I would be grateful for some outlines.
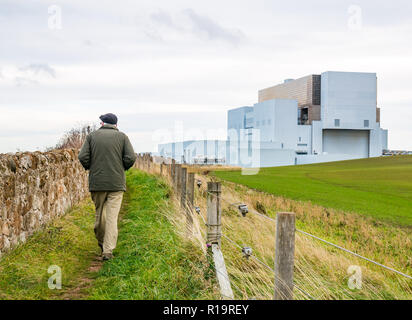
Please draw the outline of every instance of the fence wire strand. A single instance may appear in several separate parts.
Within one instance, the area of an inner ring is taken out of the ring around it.
[[[390,267],[384,265],[380,263],[363,256],[343,247],[316,236],[307,232],[304,231],[296,228],[295,230],[298,232],[318,240],[334,247],[341,250],[353,255],[364,260],[381,267],[398,274],[405,277],[412,280],[412,276],[409,275]],[[269,220],[275,223],[276,223],[276,220],[272,218],[258,212],[252,209],[248,208],[249,212],[251,212],[262,217],[264,217]],[[223,201],[224,201],[228,203],[232,206],[236,206],[242,203],[230,203],[230,202],[223,199]]]
[[[327,244],[357,257],[364,260],[409,279],[412,279],[412,276],[409,275],[390,267],[384,265],[361,255],[343,247],[309,233],[302,230],[296,228],[295,231]],[[251,208],[248,208],[248,212],[249,212],[272,222],[276,224],[276,220]],[[275,277],[274,269],[269,266],[264,262],[258,258],[254,255],[250,255],[250,257],[262,265],[273,273]],[[232,203],[221,196],[219,199],[227,204],[231,207],[236,207],[244,203],[238,202]],[[295,284],[293,286],[308,298],[313,300],[317,300],[315,298]],[[233,245],[243,250],[243,247],[238,244],[233,240],[224,234],[221,235]],[[209,226],[206,221],[201,212],[199,214],[205,226]],[[204,194],[209,195],[216,196],[216,193],[213,193],[206,190]],[[243,291],[234,283],[232,284],[241,292]],[[224,276],[226,276],[221,273],[215,268],[216,272],[218,272]]]
[[[274,274],[275,278],[276,277],[274,269],[258,258],[254,255],[251,255],[250,257],[265,267]],[[235,246],[241,249],[243,249],[243,247],[238,244],[233,240],[224,234],[222,234],[222,236]],[[300,288],[295,284],[294,283],[294,287],[295,287],[301,292],[305,295],[312,300],[316,300],[315,298],[308,293],[304,291],[304,290]]]

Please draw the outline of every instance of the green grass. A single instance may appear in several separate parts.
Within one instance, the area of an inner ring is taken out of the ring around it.
[[[205,275],[210,271],[202,251],[192,243],[181,237],[176,227],[168,217],[177,213],[174,209],[173,202],[169,197],[171,190],[161,179],[135,170],[130,170],[127,174],[128,191],[125,196],[121,212],[118,246],[114,252],[116,258],[104,263],[102,268],[98,271],[89,268],[101,265],[97,260],[100,250],[95,239],[93,230],[94,218],[94,206],[91,200],[87,200],[31,237],[23,244],[3,256],[0,260],[0,299],[187,299],[200,299],[217,298],[214,294],[214,280],[205,280]],[[48,289],[47,280],[52,275],[47,272],[50,265],[58,265],[62,270],[62,290],[52,290]]]
[[[404,226],[412,226],[412,156],[399,156],[395,157],[385,157],[307,165],[269,168],[262,168],[257,175],[241,175],[240,171],[214,171],[215,175],[220,178],[273,194],[296,200],[310,201],[315,204],[349,212],[355,212]]]
[[[95,208],[89,199],[74,208],[63,217],[56,220],[46,228],[37,232],[25,243],[20,245],[0,259],[0,299],[59,299],[68,290],[78,285],[78,280],[88,267],[91,261],[98,253],[98,249],[93,230],[94,217],[93,212]],[[56,265],[60,267],[62,272],[62,290],[52,290],[48,288],[47,281],[52,274],[47,273],[50,265]]]
[[[133,169],[127,174],[128,192],[125,196],[124,211],[124,217],[121,223],[117,249],[114,251],[115,259],[105,263],[94,283],[90,295],[90,299],[167,299],[180,300],[213,298],[210,283],[205,280],[204,273],[208,271],[200,249],[190,242],[184,241],[176,232],[176,228],[167,216],[174,213],[169,196],[171,192],[168,186],[158,178]]]

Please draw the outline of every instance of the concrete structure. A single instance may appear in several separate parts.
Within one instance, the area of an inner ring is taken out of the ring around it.
[[[259,102],[253,106],[246,106],[228,111],[228,140],[217,143],[205,141],[189,141],[180,143],[180,148],[175,144],[159,145],[159,152],[177,159],[183,155],[188,163],[200,151],[205,156],[224,157],[227,164],[254,167],[261,167],[300,164],[343,160],[381,156],[387,147],[388,131],[380,128],[380,110],[377,106],[377,78],[375,73],[338,72],[325,72],[320,75],[312,75],[295,80],[289,79],[282,84],[259,91]],[[206,149],[207,144],[213,146]]]

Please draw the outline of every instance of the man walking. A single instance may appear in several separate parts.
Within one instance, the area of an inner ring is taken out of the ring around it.
[[[126,184],[125,171],[132,167],[136,159],[136,155],[130,142],[127,136],[117,129],[117,116],[111,113],[100,116],[101,126],[98,130],[93,132],[88,135],[81,149],[78,157],[83,167],[89,171],[89,190],[96,209],[96,217],[94,230],[99,246],[102,250],[102,254],[103,260],[108,260],[114,257],[112,253],[116,246],[118,233],[117,225],[118,217],[123,197],[123,194],[126,190]]]

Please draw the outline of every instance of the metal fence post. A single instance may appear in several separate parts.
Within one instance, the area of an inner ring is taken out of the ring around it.
[[[294,260],[295,238],[295,213],[281,212],[276,215],[276,231],[275,254],[275,287],[274,300],[293,300],[293,278]]]

